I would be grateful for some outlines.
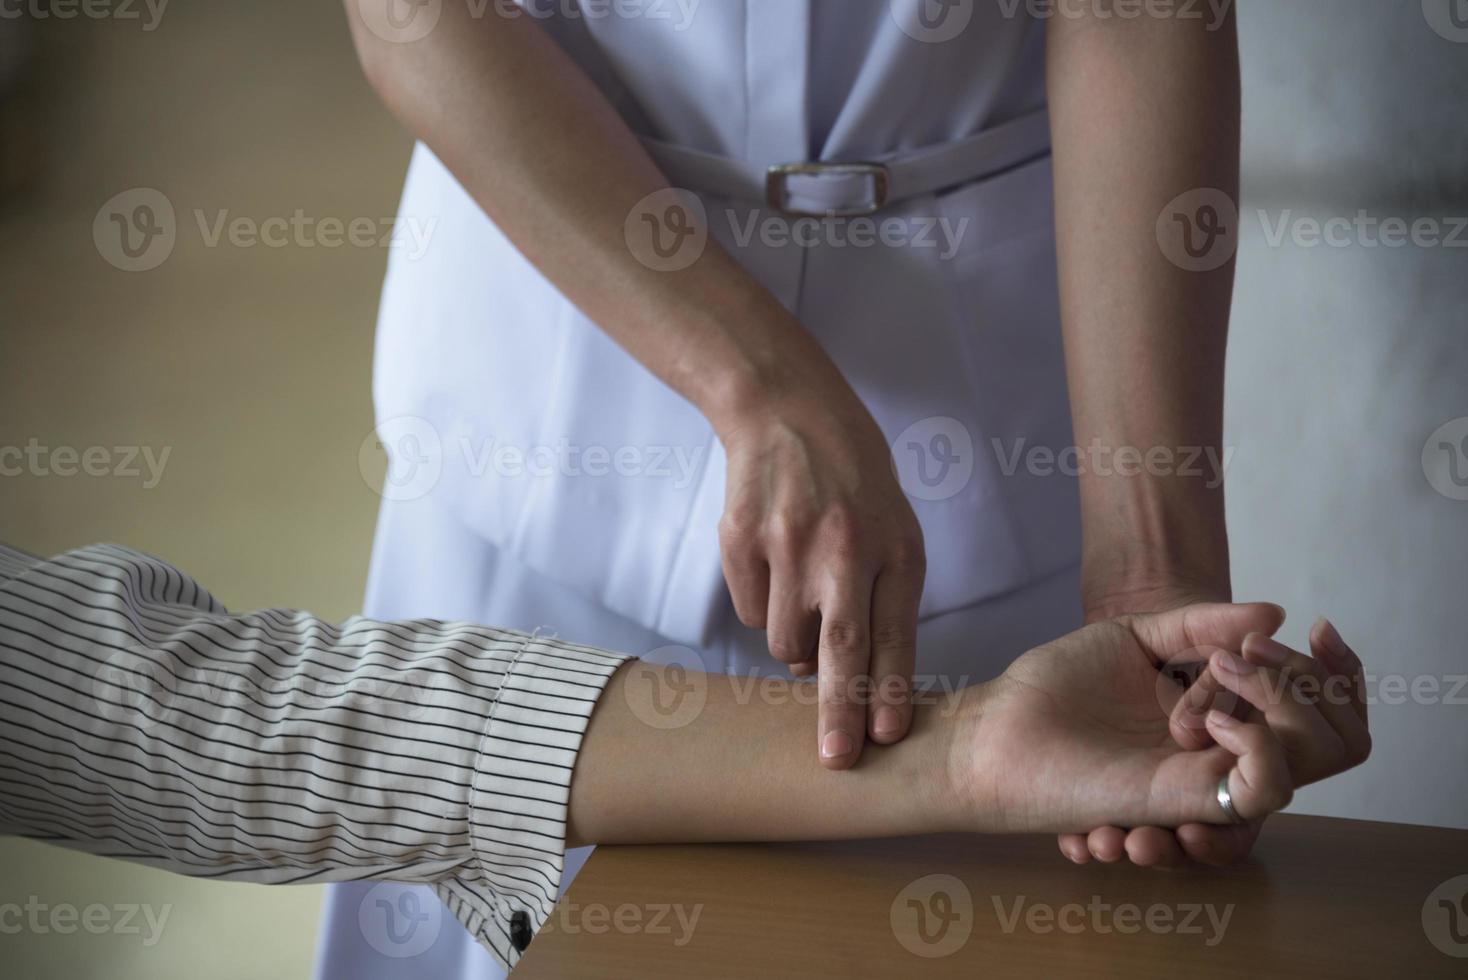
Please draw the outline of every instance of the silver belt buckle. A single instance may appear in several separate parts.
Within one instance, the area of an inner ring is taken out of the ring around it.
[[[881,210],[888,202],[891,184],[891,173],[885,165],[874,163],[819,163],[803,162],[769,166],[767,173],[767,203],[773,209],[794,217],[857,217],[871,215]],[[868,204],[825,211],[813,211],[793,210],[789,207],[788,178],[795,175],[816,176],[827,175],[862,175],[870,177],[872,182],[872,201]]]

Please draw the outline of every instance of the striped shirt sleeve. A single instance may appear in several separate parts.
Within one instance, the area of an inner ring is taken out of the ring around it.
[[[550,913],[562,876],[570,779],[584,731],[599,695],[625,657],[544,637],[468,624],[421,621],[387,623],[357,618],[336,626],[302,613],[273,610],[233,615],[199,584],[163,561],[114,545],[91,546],[46,561],[0,545],[0,831],[198,876],[281,884],[379,878],[432,884],[449,909],[507,967],[512,967]]]

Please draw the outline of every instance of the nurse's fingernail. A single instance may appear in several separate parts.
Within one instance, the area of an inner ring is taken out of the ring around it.
[[[832,730],[825,735],[821,747],[821,757],[827,759],[838,758],[850,754],[854,748],[854,743],[850,736],[840,730]]]
[[[880,736],[887,736],[897,734],[900,729],[900,718],[896,710],[892,706],[883,705],[877,709],[874,717],[873,726],[874,733]]]
[[[1256,633],[1246,636],[1243,646],[1243,651],[1250,657],[1271,667],[1279,667],[1285,665],[1290,653],[1288,648],[1269,637]]]
[[[1235,674],[1242,675],[1253,673],[1255,669],[1254,665],[1250,664],[1242,658],[1232,652],[1220,650],[1214,656],[1214,661],[1221,667]]]

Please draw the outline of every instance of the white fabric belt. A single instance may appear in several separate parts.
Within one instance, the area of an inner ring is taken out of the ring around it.
[[[648,138],[641,142],[673,185],[720,197],[767,204],[770,208],[793,216],[848,217],[872,214],[899,202],[981,180],[1050,154],[1049,110],[1040,110],[960,140],[859,162],[814,162],[761,165]]]

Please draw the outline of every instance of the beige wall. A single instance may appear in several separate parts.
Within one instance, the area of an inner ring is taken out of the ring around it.
[[[35,86],[47,175],[0,217],[0,444],[145,448],[170,452],[156,488],[127,477],[0,477],[0,537],[46,554],[96,540],[116,540],[165,556],[199,576],[233,609],[287,604],[342,618],[358,610],[377,499],[358,470],[358,449],[371,428],[370,365],[373,321],[385,253],[382,249],[206,246],[193,213],[252,217],[383,218],[393,214],[410,145],[360,78],[338,3],[194,1],[169,6],[156,31],[125,22],[54,22],[41,32],[43,63]],[[0,934],[0,975],[20,977],[295,977],[309,973],[322,891],[193,881],[30,843],[0,840],[0,902],[172,905],[160,942],[146,948],[138,935]],[[176,207],[179,232],[174,254],[154,271],[129,274],[106,264],[93,244],[92,219],[110,196],[138,185],[160,189]]]

